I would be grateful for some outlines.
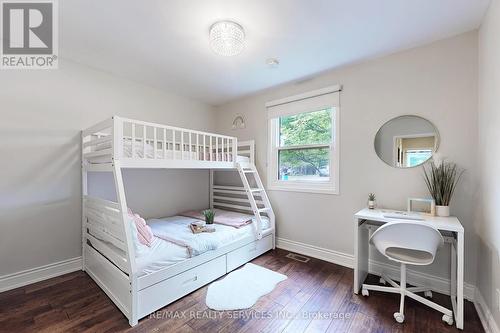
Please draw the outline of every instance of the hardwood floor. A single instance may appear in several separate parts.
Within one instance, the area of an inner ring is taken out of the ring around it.
[[[287,275],[288,279],[278,285],[273,292],[261,298],[255,306],[247,311],[224,312],[210,311],[204,303],[207,286],[198,290],[140,321],[136,327],[130,328],[126,319],[95,283],[83,272],[73,273],[0,294],[0,332],[434,332],[461,332],[442,322],[439,313],[407,298],[404,324],[397,324],[392,317],[399,306],[398,295],[371,292],[369,298],[352,294],[353,273],[350,269],[315,259],[306,264],[286,258],[287,251],[277,250],[269,252],[252,262]],[[465,332],[484,332],[473,304],[466,301],[465,310]],[[448,307],[450,302],[446,296],[434,293],[434,300]],[[371,283],[378,280],[374,277],[370,277]]]

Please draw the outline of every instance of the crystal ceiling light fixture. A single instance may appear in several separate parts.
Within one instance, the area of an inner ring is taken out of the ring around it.
[[[243,27],[239,24],[233,21],[225,20],[215,22],[210,28],[209,31],[210,46],[215,53],[224,56],[232,56],[237,55],[242,52],[245,44],[245,33]]]

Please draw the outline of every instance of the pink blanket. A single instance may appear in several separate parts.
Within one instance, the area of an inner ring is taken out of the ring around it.
[[[247,225],[252,223],[253,216],[251,215],[235,212],[218,209],[213,209],[214,213],[215,211],[214,223],[225,225],[237,228],[240,228]],[[180,214],[180,215],[197,219],[205,221],[205,218],[201,212],[202,211],[188,211]]]

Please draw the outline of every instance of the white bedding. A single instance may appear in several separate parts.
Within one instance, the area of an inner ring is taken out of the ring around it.
[[[151,219],[147,222],[156,237],[173,243],[188,249],[190,257],[199,255],[211,250],[215,250],[224,245],[232,242],[240,237],[234,227],[220,224],[213,224],[212,226],[217,231],[210,233],[204,233],[194,234],[189,227],[190,224],[199,220],[193,218],[181,216],[175,216],[159,219]]]
[[[136,253],[136,261],[137,271],[140,276],[149,274],[164,268],[183,261],[190,258],[190,254],[187,248],[175,244],[155,237],[151,246],[152,247],[142,246],[140,252]],[[220,246],[226,245],[234,241],[250,236],[255,235],[255,230],[253,224],[248,225],[240,228],[221,226],[230,229],[226,230],[232,234],[226,239],[221,241]],[[123,258],[126,254],[120,249],[109,243],[105,242],[115,252]],[[269,220],[263,216],[262,223],[263,221],[262,229],[265,230],[270,227]],[[170,218],[180,220],[191,218],[180,216],[175,216]],[[211,235],[217,237],[216,232],[208,235]]]
[[[151,247],[145,251],[138,257],[136,257],[136,261],[137,271],[140,276],[149,274],[179,262],[182,262],[190,257],[186,248],[158,238],[155,238]]]
[[[163,149],[156,148],[156,159],[174,159],[197,160],[203,160],[204,157],[202,152],[197,153],[194,151],[191,152],[187,151],[181,152],[178,150],[167,149],[164,154]],[[146,158],[150,159],[154,159],[154,148],[152,143],[147,142],[145,146],[143,145],[141,141],[136,141],[134,145],[134,158],[143,158],[144,154],[144,147],[146,152]],[[128,158],[132,157],[132,143],[130,139],[123,139],[123,155]],[[219,152],[217,158],[215,153],[212,154],[212,159],[220,161],[232,161],[232,153],[228,152]],[[107,158],[99,157],[96,157],[89,159],[91,163],[106,163],[110,161]],[[96,151],[98,151],[111,148],[111,142],[96,145]],[[249,162],[249,158],[245,156],[237,156],[237,162]],[[162,141],[158,141],[159,145],[158,147],[162,147]]]
[[[136,257],[137,272],[141,275],[146,275],[190,258],[187,248],[175,244],[158,238],[156,238],[151,247],[142,252],[139,257]],[[251,224],[240,228],[236,228],[219,225],[218,226],[228,228],[224,233],[231,233],[231,235],[217,235],[218,231],[214,233],[204,233],[210,237],[214,237],[220,240],[219,246],[222,246],[238,240],[255,234],[254,226]],[[193,220],[189,218],[181,216],[175,216],[166,219],[173,219],[178,221],[185,220]],[[269,222],[267,218],[263,218],[262,230],[270,228]],[[148,225],[150,220],[147,220]]]
[[[250,162],[250,158],[246,156],[238,155],[237,156],[237,160],[235,161],[240,162]]]

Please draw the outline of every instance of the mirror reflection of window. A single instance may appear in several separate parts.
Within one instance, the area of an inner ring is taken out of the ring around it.
[[[417,166],[423,163],[429,159],[432,155],[432,149],[428,149],[418,150],[411,149],[406,152],[405,167],[412,167]]]
[[[428,120],[418,116],[406,115],[391,119],[381,126],[375,137],[374,144],[375,150],[380,159],[391,166],[401,168],[409,168],[418,166],[430,159],[437,148],[439,144],[439,133],[435,126]]]
[[[434,132],[429,134],[423,134],[410,137],[400,137],[396,136],[394,139],[395,145],[395,157],[394,159],[396,167],[412,167],[420,165],[429,159],[432,155],[436,140]]]

